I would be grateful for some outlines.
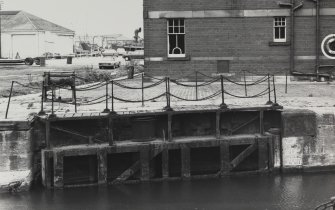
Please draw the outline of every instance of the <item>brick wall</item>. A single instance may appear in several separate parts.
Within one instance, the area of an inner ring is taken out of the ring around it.
[[[289,70],[290,40],[290,18],[287,16],[287,44],[284,46],[271,46],[269,43],[273,41],[273,17],[231,17],[227,18],[195,18],[185,19],[186,29],[186,53],[188,60],[184,61],[167,60],[167,27],[166,19],[144,19],[145,53],[146,58],[158,57],[163,59],[163,61],[145,61],[145,68],[147,72],[156,75],[168,75],[178,77],[186,75],[195,70],[205,72],[209,74],[217,72],[217,60],[229,60],[230,64],[230,72],[237,72],[243,70],[247,70],[254,71],[258,73],[279,73],[283,74]],[[248,9],[278,9],[277,1],[265,0],[243,0],[226,1],[214,0],[210,1],[190,0],[186,1],[168,0],[144,0],[144,11],[163,11],[168,10],[172,11],[191,10]],[[298,16],[296,19],[295,34],[296,40],[295,60],[296,66],[295,71],[314,73],[315,69],[315,17],[311,16]],[[322,16],[320,19],[321,34],[320,43],[327,34],[335,33],[335,13],[334,16]],[[335,1],[331,0],[322,0],[321,7],[335,8]],[[335,60],[328,60],[321,56],[320,65],[335,65]],[[314,3],[305,1],[303,9],[316,8]]]

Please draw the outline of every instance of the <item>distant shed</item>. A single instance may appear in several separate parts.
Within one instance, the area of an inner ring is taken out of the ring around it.
[[[23,11],[1,11],[1,29],[2,57],[9,58],[15,58],[18,54],[21,58],[42,56],[45,53],[58,53],[61,55],[67,55],[73,53],[74,36],[75,32],[71,30],[38,17]]]

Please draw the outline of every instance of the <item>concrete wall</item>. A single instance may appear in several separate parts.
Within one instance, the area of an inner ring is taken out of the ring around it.
[[[195,70],[204,72],[208,74],[217,73],[217,60],[225,60],[229,62],[229,72],[237,72],[244,69],[260,73],[276,72],[284,74],[289,68],[290,56],[290,27],[291,23],[289,9],[278,7],[278,0],[252,0],[244,1],[240,0],[212,1],[196,1],[188,0],[184,1],[170,0],[144,0],[144,18],[145,56],[145,69],[149,74],[177,77],[184,76]],[[314,73],[315,69],[315,16],[314,3],[305,0],[303,9],[296,12],[295,38],[296,42],[295,57],[296,66],[295,71]],[[186,44],[186,58],[182,60],[170,59],[167,54],[167,18],[185,18]],[[335,2],[330,0],[326,0],[321,3],[321,9],[333,8],[333,14],[321,12],[320,25],[321,29],[320,46],[322,40],[326,35],[335,33]],[[287,20],[287,42],[279,45],[273,44],[273,16],[285,16]],[[320,65],[335,65],[335,60],[326,59],[320,52],[321,58]]]
[[[295,169],[312,170],[313,168],[317,168],[317,170],[327,170],[335,167],[335,119],[333,111],[321,111],[316,112],[308,110],[285,110],[282,115],[283,124],[282,137],[283,163],[284,169]]]
[[[30,134],[31,134],[30,129],[27,122],[22,122],[2,121],[0,124],[0,172],[6,171],[25,170],[29,170],[31,167],[31,162],[32,152]]]

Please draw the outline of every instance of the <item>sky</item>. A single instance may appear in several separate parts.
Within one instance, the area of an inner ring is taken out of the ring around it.
[[[143,4],[142,0],[1,0],[4,2],[1,10],[23,10],[34,15],[52,22],[75,31],[77,35],[97,35],[118,34],[122,34],[130,38],[134,37],[134,32],[136,28],[143,27]],[[139,35],[143,38],[143,33]]]

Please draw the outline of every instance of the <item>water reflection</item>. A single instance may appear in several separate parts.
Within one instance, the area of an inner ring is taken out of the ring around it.
[[[281,209],[285,210],[296,209],[312,209],[321,203],[327,201],[330,197],[335,195],[335,174],[323,174],[287,175],[273,175],[234,177],[219,179],[188,181],[179,181],[159,183],[153,183],[130,185],[119,185],[106,187],[78,188],[71,189],[50,191],[42,190],[36,190],[32,192],[15,195],[1,195],[0,200],[0,209],[59,209],[63,210],[84,209],[143,209],[147,210],[168,209],[246,209],[253,209],[257,210],[266,209]]]

